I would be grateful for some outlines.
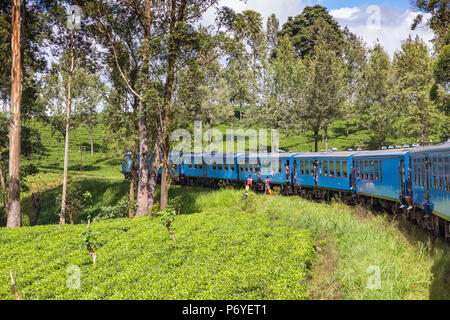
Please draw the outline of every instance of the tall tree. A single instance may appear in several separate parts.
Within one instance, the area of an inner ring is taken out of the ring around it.
[[[314,23],[313,28],[317,36],[313,54],[305,59],[306,71],[307,76],[305,83],[305,106],[303,109],[303,117],[305,121],[305,125],[313,131],[314,135],[314,139],[315,151],[318,151],[319,130],[323,129],[325,136],[325,143],[327,148],[327,130],[329,125],[338,118],[341,112],[343,103],[345,99],[345,71],[341,44],[329,23],[320,19]]]
[[[20,208],[20,175],[21,131],[21,109],[22,87],[22,70],[21,27],[21,0],[13,0],[12,17],[12,33],[11,44],[12,54],[11,77],[11,89],[10,104],[11,102],[10,112],[13,120],[10,126],[9,161],[9,199],[7,223],[7,227],[20,227],[21,223]]]
[[[363,68],[366,63],[366,50],[365,44],[361,38],[354,34],[346,27],[344,29],[344,37],[345,41],[344,46],[344,56],[346,71],[345,75],[346,77],[346,100],[343,106],[343,117],[346,122],[346,136],[349,136],[349,122],[355,117],[356,109],[356,101],[361,82],[361,73]]]
[[[85,69],[80,69],[80,73],[78,78],[77,85],[79,93],[78,99],[76,99],[81,119],[88,126],[90,133],[90,137],[91,155],[93,155],[94,151],[93,128],[97,121],[97,109],[104,100],[107,90],[106,85],[102,82],[99,73],[87,73]]]
[[[436,51],[439,52],[443,46],[450,44],[450,7],[449,0],[415,0],[415,4],[417,8],[423,12],[432,14],[426,23],[435,33],[434,44]],[[413,31],[423,20],[423,14],[418,14],[413,23],[412,27]]]
[[[439,124],[446,123],[445,115],[441,114],[432,101],[430,101],[430,90],[433,84],[432,61],[425,43],[418,36],[413,40],[410,35],[406,40],[402,42],[401,49],[395,53],[393,65],[394,66],[396,83],[396,95],[398,99],[398,103],[402,108],[404,116],[401,119],[401,126],[406,134],[413,138],[417,138],[422,145],[430,142],[430,138],[439,131]]]
[[[279,34],[281,36],[288,35],[291,39],[297,54],[303,58],[314,53],[314,49],[317,39],[320,34],[320,31],[317,27],[316,21],[320,20],[329,26],[328,32],[330,32],[330,36],[342,42],[342,32],[339,27],[339,25],[327,11],[325,7],[318,5],[310,6],[305,7],[302,13],[293,18],[289,17],[287,22],[283,26]]]
[[[367,65],[364,66],[361,77],[360,89],[358,91],[358,104],[359,108],[358,121],[359,126],[369,130],[372,147],[380,148],[386,140],[393,135],[398,112],[393,99],[393,88],[394,84],[391,64],[389,56],[378,42],[370,52],[370,55]]]

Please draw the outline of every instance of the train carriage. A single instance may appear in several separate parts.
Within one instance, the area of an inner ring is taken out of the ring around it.
[[[293,184],[298,186],[307,187],[315,187],[334,190],[341,190],[350,191],[350,174],[352,170],[352,156],[356,154],[356,152],[324,152],[320,153],[303,153],[294,157],[294,164],[295,168],[293,174]]]
[[[416,220],[419,225],[438,234],[444,234],[446,239],[450,239],[450,143],[445,143],[440,145],[429,147],[353,152],[254,154],[198,154],[190,153],[184,154],[172,153],[170,159],[176,178],[174,183],[214,187],[221,185],[243,186],[250,175],[255,182],[261,178],[261,182],[268,177],[272,184],[278,185],[284,194],[298,194],[309,198],[328,199],[332,196],[348,203],[360,203],[364,205],[379,205],[396,213],[402,212],[405,217]],[[132,159],[132,153],[126,153],[122,161],[122,172],[126,178],[130,178]],[[263,190],[263,183],[256,183],[256,190]],[[136,169],[139,165],[139,154],[135,161]],[[149,156],[149,170],[151,167],[151,160]]]
[[[446,233],[450,238],[450,233],[448,229],[448,221],[450,221],[450,143],[446,143],[441,145],[430,147],[425,147],[414,149],[410,154],[411,180],[413,195],[413,204],[426,212],[424,213],[432,214],[441,218],[445,224]],[[439,220],[432,219],[434,225],[439,224]]]
[[[293,169],[293,157],[299,153],[277,153],[275,154],[268,153],[264,154],[242,154],[237,157],[237,164],[239,168],[239,180],[247,180],[249,176],[254,180],[258,180],[258,171],[261,170],[261,179],[262,181],[269,177],[271,184],[286,184],[291,182],[290,173]],[[286,175],[285,166],[289,167],[288,175]]]
[[[399,201],[401,195],[412,197],[412,190],[408,183],[408,174],[410,173],[409,166],[409,157],[410,149],[392,149],[394,150],[370,151],[363,151],[353,156],[353,166],[355,170],[356,190],[357,194],[366,196],[379,198],[392,201]]]

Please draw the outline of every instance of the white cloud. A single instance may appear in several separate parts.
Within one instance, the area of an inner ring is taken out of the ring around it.
[[[420,27],[413,31],[411,29],[414,19],[418,13],[409,10],[403,11],[399,9],[379,8],[379,11],[373,10],[373,6],[366,8],[359,8],[360,10],[356,11],[355,8],[343,8],[336,14],[335,10],[331,10],[330,13],[339,22],[341,26],[347,26],[352,32],[361,36],[368,45],[373,46],[378,40],[392,58],[395,51],[399,49],[402,41],[406,39],[410,34],[413,38],[417,35],[425,41],[431,50],[432,46],[430,41],[434,36],[432,30],[424,26]],[[343,18],[343,12],[349,13],[351,9],[352,13]],[[429,14],[425,14],[423,18],[428,19]],[[378,20],[379,24],[373,24]],[[375,16],[379,13],[379,17]]]
[[[352,20],[356,18],[356,14],[361,10],[357,7],[353,7],[355,8],[343,8],[331,10],[329,13],[336,19],[341,19]]]
[[[286,22],[289,16],[295,16],[301,13],[304,7],[311,4],[311,1],[293,0],[247,0],[247,3],[239,0],[224,0],[219,2],[220,7],[224,6],[232,8],[235,12],[241,12],[247,10],[253,10],[261,13],[264,19],[264,23],[271,14],[275,14],[279,20],[281,25]],[[208,25],[214,23],[215,15],[215,9],[210,9],[205,14],[203,18],[203,23]]]
[[[395,51],[399,49],[402,41],[410,35],[414,37],[418,35],[432,48],[430,41],[434,36],[432,31],[427,27],[421,27],[414,31],[410,30],[415,16],[419,13],[410,10],[406,10],[376,6],[372,5],[373,6],[345,7],[328,11],[337,20],[342,27],[347,26],[354,33],[360,35],[369,46],[373,46],[378,40],[392,58]],[[247,3],[237,0],[224,0],[219,3],[220,6],[226,6],[230,7],[237,12],[241,12],[245,10],[253,10],[262,14],[264,18],[264,23],[271,14],[275,13],[280,22],[280,27],[286,22],[289,16],[293,17],[301,13],[305,6],[317,4],[323,5],[321,0],[247,0]],[[214,24],[215,14],[215,9],[210,9],[205,15],[201,23],[209,25]],[[430,14],[425,14],[423,19],[428,19]]]

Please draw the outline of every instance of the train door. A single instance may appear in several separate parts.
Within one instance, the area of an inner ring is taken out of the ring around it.
[[[407,196],[411,198],[412,200],[412,162],[410,158],[409,160],[409,164],[407,178]]]
[[[203,177],[207,177],[207,165],[202,156],[202,163],[203,173]]]
[[[400,162],[399,174],[400,184],[400,190],[402,195],[404,196],[406,195],[405,184],[405,164],[403,159],[401,159]]]
[[[314,163],[313,173],[314,171],[314,178],[315,186],[317,186],[319,181],[319,165],[318,160],[314,160],[313,165]]]

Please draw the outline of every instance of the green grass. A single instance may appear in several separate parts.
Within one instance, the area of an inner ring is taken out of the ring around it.
[[[79,248],[86,225],[65,226],[60,233],[56,225],[28,227],[17,230],[0,229],[0,283],[6,284],[0,289],[0,299],[12,299],[8,285],[8,270],[17,269],[18,291],[27,299],[273,299],[288,299],[327,298],[330,290],[336,291],[333,298],[342,299],[450,299],[448,284],[450,277],[450,255],[448,245],[407,222],[394,220],[382,215],[375,215],[360,208],[354,208],[338,203],[317,203],[294,197],[273,197],[251,194],[249,200],[239,203],[242,190],[214,190],[174,186],[171,191],[171,197],[181,195],[183,202],[182,213],[173,224],[178,243],[173,242],[168,232],[156,219],[148,218],[110,220],[92,224],[92,229],[98,233],[98,239],[103,245],[97,249],[98,265],[93,267],[87,251]],[[91,180],[86,186],[102,185],[104,197],[100,191],[94,198],[98,206],[116,201],[126,192],[126,182],[114,181],[107,182]],[[81,268],[82,286],[81,290],[68,290],[65,285],[68,276],[66,270],[69,265],[77,265]],[[325,258],[327,264],[326,248],[332,244],[336,247],[335,260],[329,273],[322,274],[315,267],[318,261]],[[367,288],[371,266],[380,268],[380,289]],[[321,247],[321,253],[315,253],[314,245]]]
[[[304,299],[308,298],[308,279],[314,256],[314,243],[311,233],[306,230],[294,230],[280,223],[273,223],[269,216],[232,210],[226,203],[235,204],[240,196],[239,192],[227,190],[215,194],[209,202],[207,193],[203,192],[191,205],[204,208],[199,213],[185,214],[177,217],[174,227],[178,242],[173,242],[167,230],[155,219],[145,217],[133,219],[119,219],[92,224],[92,230],[97,233],[97,240],[102,244],[96,251],[98,257],[97,266],[93,267],[89,253],[78,246],[82,243],[81,233],[86,229],[85,225],[64,226],[60,232],[56,225],[41,226],[16,230],[0,229],[0,284],[0,299],[13,299],[8,285],[10,269],[15,269],[17,274],[17,289],[22,299]],[[67,267],[77,265],[81,270],[81,290],[68,289],[66,283],[68,278]]]
[[[94,156],[90,152],[90,137],[89,128],[85,126],[81,126],[76,128],[70,132],[69,145],[69,171],[70,175],[76,175],[113,178],[120,178],[121,162],[121,156],[116,155],[114,152],[108,149],[108,145],[110,142],[105,134],[106,128],[104,123],[101,122],[95,126],[93,131],[94,149]],[[32,159],[32,163],[38,167],[39,172],[46,173],[60,174],[62,179],[62,174],[64,166],[64,137],[59,133],[52,134],[50,127],[45,125],[41,122],[36,121],[32,121],[31,126],[38,129],[41,135],[41,140],[44,147],[43,154],[36,160]],[[80,173],[80,151],[79,146],[84,146],[86,150],[83,154],[83,169]]]
[[[32,191],[42,191],[43,206],[37,226],[13,230],[0,228],[0,299],[13,299],[9,285],[9,270],[16,269],[18,293],[25,299],[306,299],[450,299],[450,252],[447,244],[408,222],[383,215],[375,215],[358,207],[354,208],[336,203],[327,204],[307,201],[297,197],[272,197],[251,194],[249,200],[237,205],[243,192],[232,190],[215,191],[201,188],[172,187],[170,197],[181,195],[183,202],[182,214],[173,224],[178,243],[173,242],[167,230],[155,219],[149,218],[109,220],[91,224],[101,245],[97,249],[98,265],[93,267],[87,250],[80,247],[86,224],[66,225],[59,232],[55,200],[61,190],[64,148],[63,140],[51,135],[50,130],[39,123],[33,123],[41,132],[45,153],[39,160],[33,160],[41,172],[26,179]],[[129,191],[129,182],[124,180],[120,173],[121,156],[103,147],[108,145],[103,124],[99,124],[94,130],[94,141],[98,144],[94,157],[89,154],[89,130],[83,126],[71,132],[69,172],[72,181],[93,194],[95,215],[102,207],[115,205]],[[369,140],[366,132],[357,130],[346,137],[344,123],[337,122],[329,128],[329,146],[345,150],[349,147],[355,148]],[[280,149],[297,152],[313,150],[312,134],[297,136],[293,132],[280,138]],[[75,264],[81,269],[81,290],[69,290],[66,285],[69,275],[66,268]],[[380,268],[380,289],[368,289],[367,284],[370,267]],[[34,217],[29,192],[22,195],[22,213]],[[83,160],[85,171],[79,173],[79,144],[85,145],[87,150]],[[86,220],[86,211],[76,217],[76,222],[81,223]],[[414,141],[398,140],[390,144],[411,143]]]

